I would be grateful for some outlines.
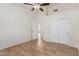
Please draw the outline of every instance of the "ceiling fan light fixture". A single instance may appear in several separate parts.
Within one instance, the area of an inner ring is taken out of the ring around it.
[[[34,3],[34,9],[39,9],[40,8],[40,4],[36,3]]]
[[[36,10],[45,11],[40,7],[43,6],[47,6],[51,4],[49,3],[24,3],[24,4],[33,6],[33,9],[32,7],[31,11]]]

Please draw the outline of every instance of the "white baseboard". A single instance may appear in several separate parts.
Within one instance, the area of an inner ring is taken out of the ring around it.
[[[3,49],[13,46],[24,43],[24,42],[31,41],[29,40],[23,40],[25,41],[20,41],[9,43],[11,44],[7,44],[5,45],[0,47],[0,49]]]

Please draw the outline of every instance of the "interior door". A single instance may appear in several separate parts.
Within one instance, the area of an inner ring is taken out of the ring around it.
[[[60,18],[58,21],[58,41],[61,43],[65,44],[69,44],[70,39],[69,36],[69,19],[67,18]]]
[[[70,20],[68,17],[63,17],[65,16],[61,17],[55,17],[57,18],[53,17],[51,17],[53,18],[49,17],[48,26],[48,41],[53,42],[55,42],[65,44],[69,44],[70,40],[69,33],[70,24],[69,26],[70,22],[69,24]]]

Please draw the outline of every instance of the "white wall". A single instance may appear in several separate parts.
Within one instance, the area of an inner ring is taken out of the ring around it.
[[[71,14],[72,18],[73,19],[69,22],[72,22],[70,24],[71,28],[70,26],[71,33],[71,37],[72,41],[71,40],[71,45],[79,48],[79,10],[77,11],[75,11],[73,15],[71,12],[72,16]]]
[[[67,44],[71,46],[79,48],[79,35],[78,37],[79,33],[79,19],[78,21],[79,17],[79,10],[78,12],[79,8],[79,4],[60,4],[55,6],[51,6],[47,9],[49,10],[47,14],[48,14],[47,16],[45,11],[43,12],[39,12],[37,17],[38,17],[37,25],[39,22],[41,25],[41,34],[44,40],[54,42],[65,44],[67,43],[63,42],[63,39],[61,39],[61,40],[60,42],[58,35],[59,37],[58,32],[58,28],[57,30],[58,26],[58,22],[62,19],[62,20],[65,19],[69,20],[69,31],[70,32],[66,33],[69,37],[69,42]],[[53,12],[54,9],[57,9],[58,7],[58,12]]]
[[[32,29],[32,23],[31,25],[34,16],[33,15],[30,11],[30,9],[26,8],[28,7],[24,8],[20,5],[18,4],[0,4],[0,49],[4,48],[18,44],[31,40],[31,37],[32,33],[31,35],[32,31],[31,33]]]
[[[77,47],[79,48],[79,25],[78,27],[79,23],[79,10],[78,12],[79,8],[79,4],[61,4],[53,6],[50,6],[48,9],[47,14],[46,11],[46,7],[44,7],[45,9],[44,9],[45,11],[44,12],[36,11],[30,12],[30,10],[31,8],[27,6],[25,6],[21,4],[0,4],[0,49],[4,48],[18,44],[28,41],[32,39],[37,39],[37,24],[40,23],[41,25],[41,34],[44,40],[49,41],[61,43],[60,42],[58,39],[58,32],[57,32],[58,30],[56,26],[59,26],[57,25],[59,20],[62,19],[69,19],[70,21],[70,31],[68,35],[69,35],[70,39],[68,45],[75,46],[73,47]],[[56,8],[60,9],[57,11],[59,12],[54,12],[52,11]],[[53,35],[54,37],[51,36]],[[64,44],[63,41],[62,43]]]

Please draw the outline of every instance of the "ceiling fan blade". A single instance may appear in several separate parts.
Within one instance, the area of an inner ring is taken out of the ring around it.
[[[40,6],[46,6],[51,4],[49,3],[44,3],[40,4]]]
[[[42,8],[39,8],[39,10],[44,11]]]
[[[24,4],[29,5],[34,5],[29,3],[24,3]]]
[[[56,12],[59,11],[57,10],[59,9],[56,9],[52,11]]]
[[[33,8],[30,10],[33,11],[35,9]]]

